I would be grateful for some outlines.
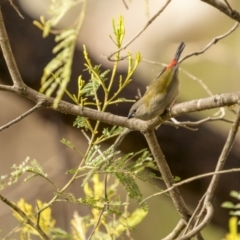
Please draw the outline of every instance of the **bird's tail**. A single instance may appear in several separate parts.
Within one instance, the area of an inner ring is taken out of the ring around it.
[[[175,54],[173,59],[167,67],[167,68],[171,68],[177,65],[177,64],[182,52],[183,52],[184,49],[186,44],[183,42],[181,42]]]
[[[174,59],[178,61],[181,55],[181,54],[183,51],[185,47],[185,43],[183,42],[181,42],[175,54]]]

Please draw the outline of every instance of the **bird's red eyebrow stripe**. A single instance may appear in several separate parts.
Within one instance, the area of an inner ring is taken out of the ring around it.
[[[171,68],[177,65],[177,61],[178,63],[177,59],[173,59],[169,65],[168,64],[167,69]]]

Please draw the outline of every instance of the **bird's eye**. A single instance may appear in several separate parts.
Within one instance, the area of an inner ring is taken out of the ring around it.
[[[131,115],[133,116],[131,117],[134,117],[137,110],[138,109],[135,109],[133,110]]]

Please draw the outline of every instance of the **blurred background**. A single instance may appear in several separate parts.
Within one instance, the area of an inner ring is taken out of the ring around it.
[[[74,117],[61,114],[52,110],[42,109],[0,133],[0,158],[1,162],[0,175],[9,174],[11,166],[15,163],[19,164],[28,156],[32,159],[37,159],[51,178],[61,187],[71,176],[65,174],[66,170],[78,167],[79,156],[60,143],[61,138],[65,138],[71,141],[84,152],[87,146],[87,142],[80,131],[72,127]],[[187,44],[182,56],[203,49],[212,39],[227,32],[236,23],[214,8],[198,0],[176,0],[171,2],[165,10],[127,49],[133,53],[140,52],[145,60],[163,63],[169,63],[179,43],[184,40]],[[88,0],[85,19],[80,33],[73,66],[73,72],[69,90],[75,92],[77,79],[80,74],[85,76],[82,52],[82,45],[85,44],[90,54],[91,59],[105,68],[111,68],[113,63],[106,60],[106,56],[110,55],[116,49],[109,36],[113,34],[112,25],[112,18],[118,19],[120,15],[124,16],[126,31],[125,43],[132,39],[146,24],[149,19],[164,5],[165,1],[150,0],[146,1],[126,1],[128,10],[122,1],[100,1]],[[227,136],[231,124],[220,122],[210,122],[200,126],[198,131],[191,131],[181,128],[177,129],[169,126],[162,126],[157,131],[159,142],[174,175],[183,179],[203,173],[213,171]],[[240,84],[239,76],[240,72],[240,49],[239,44],[240,30],[238,29],[228,37],[220,41],[203,54],[191,57],[182,63],[180,74],[181,84],[180,93],[177,102],[181,102],[208,96],[196,79],[202,80],[214,94],[238,91]],[[15,57],[24,81],[28,85],[36,89],[40,88],[40,80],[44,67],[53,57],[51,52],[55,44],[53,35],[43,40],[41,31],[33,25],[32,21],[42,15],[47,18],[50,1],[44,0],[20,0],[14,2],[19,8],[25,18],[21,19],[7,1],[1,5],[7,30]],[[168,196],[160,196],[149,200],[149,214],[133,233],[134,239],[159,239],[167,234],[178,222],[179,216]],[[211,225],[204,232],[206,239],[216,240],[224,237],[227,231],[229,215],[228,210],[221,208],[222,201],[233,200],[228,196],[231,190],[239,190],[240,173],[234,173],[221,177],[214,203],[215,212]],[[53,195],[53,189],[43,180],[37,178],[23,184],[16,184],[4,190],[2,194],[10,200],[16,201],[23,197],[29,202],[34,204],[37,198],[48,202]],[[31,102],[13,94],[1,91],[0,98],[1,109],[0,118],[0,127],[23,113],[33,106]],[[120,97],[135,98],[138,88],[143,92],[147,86],[163,67],[143,60],[133,78],[132,82]],[[57,203],[53,205],[53,214],[57,221],[57,226],[69,230],[69,221],[72,217],[73,211],[77,210],[81,216],[88,213],[90,208]],[[205,178],[183,186],[179,188],[190,208],[194,209],[208,185],[210,178]],[[0,202],[0,227],[3,237],[16,223],[8,207]],[[138,150],[147,145],[140,133],[131,133],[125,140],[121,147],[122,151]],[[239,136],[224,168],[236,168],[240,166]],[[80,3],[68,13],[58,27],[62,28],[68,26],[74,21],[82,6]],[[194,121],[215,114],[216,110],[179,116],[178,120],[189,120]],[[0,66],[0,84],[12,84],[2,56]],[[126,116],[131,105],[129,102],[107,109],[111,113]],[[148,196],[157,190],[151,186],[143,183],[142,188],[144,196]],[[76,182],[68,189],[80,197],[79,187],[80,183]],[[240,12],[240,2],[236,0],[228,1],[233,8]],[[126,74],[127,62],[122,61],[119,74]],[[228,118],[233,119],[234,115],[226,108]],[[195,77],[187,76],[184,71],[187,71]],[[159,181],[159,187],[165,186]],[[115,88],[119,87],[117,82]]]

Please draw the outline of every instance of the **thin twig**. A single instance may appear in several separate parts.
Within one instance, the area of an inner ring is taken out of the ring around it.
[[[187,129],[191,131],[198,131],[198,128],[194,128],[190,127],[185,124],[180,123],[182,122],[176,121],[177,122],[173,121],[175,122],[168,121],[163,122],[163,125],[167,125],[175,127],[177,130],[179,127]]]
[[[154,131],[153,130],[151,131],[147,131],[144,135],[152,154],[156,162],[162,177],[167,187],[167,188],[171,188],[174,184],[174,179],[171,172],[169,167],[162,152],[155,135]],[[179,188],[174,188],[169,191],[173,202],[176,208],[179,212],[182,218],[185,222],[185,224],[187,223],[191,215],[191,214],[186,205],[178,189]]]
[[[1,10],[1,5],[0,8],[0,43],[3,54],[5,60],[11,77],[15,87],[24,87],[25,85],[22,79],[19,71],[13,54],[11,48],[6,30]]]
[[[217,171],[202,174],[192,177],[188,178],[177,183],[174,183],[173,186],[160,192],[153,194],[147,197],[140,202],[140,205],[144,203],[146,201],[153,197],[159,196],[167,193],[174,188],[177,187],[184,185],[197,180],[208,177],[215,175],[227,174],[235,172],[240,172],[240,168],[234,168],[232,169],[224,170],[216,172]]]
[[[96,224],[95,225],[92,231],[87,239],[87,240],[91,240],[91,238],[92,238],[94,233],[99,225],[103,214],[105,210],[104,206],[100,213]]]
[[[172,240],[174,239],[181,234],[181,233],[185,227],[186,225],[183,219],[181,219],[171,233],[162,239],[163,240]]]
[[[204,203],[204,199],[206,195],[206,193],[204,194],[203,195],[199,201],[193,212],[191,217],[187,225],[186,224],[185,232],[184,230],[183,235],[185,235],[189,229],[190,228],[190,224],[195,220],[195,226],[198,221],[199,223],[199,215],[197,215],[201,210]]]
[[[239,107],[238,113],[231,128],[229,132],[228,137],[222,151],[220,156],[216,167],[215,170],[217,172],[221,171],[224,167],[225,163],[234,143],[238,130],[240,122],[240,109]],[[206,192],[206,196],[205,197],[203,206],[198,216],[199,221],[205,214],[206,208],[210,205],[211,207],[211,201],[212,203],[214,197],[217,185],[219,181],[220,175],[216,174],[217,175],[213,175],[212,179]],[[194,228],[190,230],[190,232],[183,237],[185,238],[181,238],[178,240],[183,240],[188,239],[190,238],[186,238],[190,236],[192,237],[193,236],[201,230],[209,221],[211,217],[210,215],[208,220],[206,217],[206,215],[203,220],[197,226],[197,222],[195,222],[196,224]],[[212,208],[212,212],[213,214],[213,210]]]
[[[20,121],[35,111],[36,111],[43,106],[43,102],[40,102],[38,103],[32,108],[27,111],[23,114],[16,118],[10,122],[6,124],[1,127],[0,126],[0,131],[4,130],[4,129],[8,128],[12,125]]]
[[[9,1],[11,5],[21,18],[24,19],[24,17],[21,13],[17,6],[13,3],[13,0],[9,0]]]
[[[167,1],[161,9],[154,15],[153,16],[153,17],[149,19],[145,26],[127,43],[122,47],[118,50],[113,53],[109,56],[106,58],[110,61],[117,61],[112,59],[111,59],[115,54],[125,49],[141,35],[149,26],[165,9],[171,1],[172,0],[167,0]],[[117,60],[119,61],[124,59],[128,56],[125,56],[120,58]]]
[[[166,121],[162,124],[172,126],[178,128],[178,127],[182,127],[192,131],[196,131],[199,129],[197,128],[193,128],[193,126],[199,126],[204,123],[214,121],[223,121],[229,123],[233,123],[233,121],[231,120],[220,117],[208,117],[194,122],[190,121],[186,121],[180,122],[175,119],[175,120],[171,122],[170,121]],[[172,117],[171,120],[173,119]]]
[[[227,118],[217,117],[207,117],[198,121],[193,122],[191,121],[186,121],[175,123],[177,125],[181,125],[194,126],[198,126],[206,122],[211,121],[223,121],[229,123],[233,123],[233,120],[225,119]]]
[[[94,227],[87,240],[90,240],[93,236],[96,230],[100,223],[101,219],[103,215],[103,214],[109,206],[109,202],[107,194],[107,185],[108,177],[107,179],[108,174],[106,172],[104,175],[104,196],[105,200],[104,205],[101,211],[100,212],[97,222]],[[90,142],[91,140],[88,136],[84,130],[82,130],[82,132],[86,139]],[[104,156],[103,152],[99,149],[97,151],[100,155],[104,157]]]
[[[105,172],[104,179],[104,194],[105,200],[103,208],[100,213],[96,224],[95,225],[87,240],[90,240],[95,232],[100,223],[102,217],[104,212],[107,210],[109,206],[109,202],[107,194],[107,180],[108,182],[107,178],[108,174],[106,173]]]
[[[233,146],[238,130],[240,122],[240,107],[237,114],[237,115],[231,128],[229,132],[228,137],[222,151],[220,156],[216,167],[215,170],[217,172],[221,171],[223,169],[226,162],[228,156]],[[205,197],[205,202],[212,202],[215,192],[220,176],[220,174],[214,174],[207,190],[206,199]]]
[[[126,4],[125,0],[122,0],[124,5],[127,10],[129,9],[127,3]]]
[[[41,237],[45,240],[50,240],[50,239],[47,235],[41,228],[40,226],[36,224],[29,218],[28,217],[25,213],[25,212],[20,209],[17,205],[7,199],[8,198],[3,197],[0,193],[0,200],[10,207],[11,208],[23,218],[25,223],[27,224],[37,231]]]
[[[214,38],[213,39],[213,40],[206,45],[204,49],[191,53],[185,56],[181,59],[180,59],[179,63],[180,63],[186,60],[186,59],[195,55],[196,56],[200,54],[202,54],[208,50],[211,46],[215,44],[220,40],[228,36],[238,28],[239,24],[239,22],[236,22],[232,28],[225,33]]]
[[[204,218],[200,224],[195,228],[190,231],[190,232],[185,235],[181,237],[176,239],[177,240],[188,240],[190,239],[197,234],[208,224],[211,219],[213,215],[213,208],[211,204],[212,203],[209,203],[205,205],[205,208],[206,214]]]
[[[132,130],[131,130],[127,128],[126,127],[117,138],[114,143],[114,147],[115,149],[121,144],[123,140]]]
[[[131,231],[130,233],[131,228],[127,225],[126,226],[126,234],[129,240],[134,240],[132,236],[131,235]],[[123,215],[124,213],[126,218],[129,214],[128,212],[130,211],[128,211],[129,205],[129,204],[125,204],[124,209]],[[127,193],[125,202],[128,203],[129,203],[129,196]],[[124,223],[123,225],[125,225]]]
[[[17,225],[19,226],[14,227],[11,231],[6,234],[8,235],[6,235],[1,239],[4,240],[9,240],[10,238],[9,237],[15,232],[19,232],[20,228],[21,228],[21,224]]]
[[[227,0],[224,0],[224,1],[232,13],[233,10]]]

